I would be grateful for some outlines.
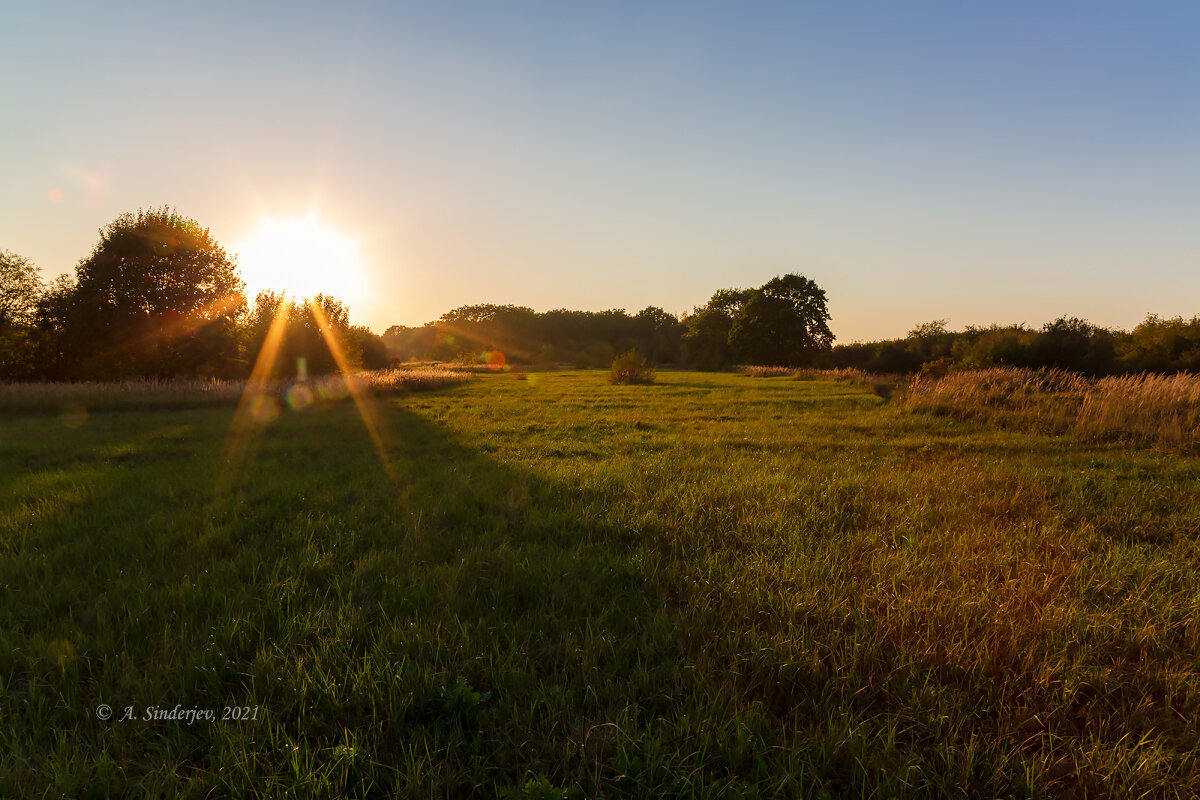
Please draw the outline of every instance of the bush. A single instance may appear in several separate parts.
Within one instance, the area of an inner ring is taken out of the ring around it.
[[[647,364],[645,357],[638,350],[632,349],[616,357],[612,362],[609,382],[615,384],[648,384],[654,382],[656,375],[655,370]]]

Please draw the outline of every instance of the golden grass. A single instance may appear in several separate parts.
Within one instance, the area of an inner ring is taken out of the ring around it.
[[[796,376],[801,372],[800,368],[777,366],[769,366],[741,365],[734,368],[736,373],[753,377],[777,377]]]
[[[1020,429],[1071,435],[1090,440],[1119,441],[1158,448],[1171,452],[1200,453],[1200,376],[1185,373],[1169,376],[1149,374],[1093,379],[1061,370],[1037,371],[1021,368],[1004,367],[971,372],[954,373],[939,379],[915,377],[905,390],[900,406],[904,409],[974,419]]]
[[[797,367],[763,366],[743,365],[734,368],[737,374],[758,378],[791,377],[801,380],[831,380],[849,384],[872,392],[886,399],[890,396],[897,387],[907,380],[907,376],[889,373],[871,373],[855,368],[822,369]]]

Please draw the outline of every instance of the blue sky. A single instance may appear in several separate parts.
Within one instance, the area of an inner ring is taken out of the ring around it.
[[[360,241],[369,281],[348,300],[353,320],[380,331],[392,324],[420,324],[459,304],[492,302],[551,307],[689,310],[720,288],[759,285],[778,273],[802,272],[826,288],[838,341],[899,336],[922,320],[949,319],[952,327],[993,322],[1040,324],[1064,313],[1129,328],[1149,314],[1200,314],[1200,7],[1183,3],[571,3],[529,2],[329,4],[80,4],[45,2],[0,8],[1,109],[0,246],[31,258],[50,276],[70,270],[97,242],[97,229],[125,210],[169,204],[204,224],[232,252],[264,218],[317,214],[326,224]]]

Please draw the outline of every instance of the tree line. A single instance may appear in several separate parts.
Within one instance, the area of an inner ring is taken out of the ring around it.
[[[727,289],[716,292],[706,305],[681,318],[652,305],[632,315],[622,309],[595,312],[558,309],[539,313],[524,306],[470,305],[459,307],[420,327],[392,326],[382,336],[392,355],[402,360],[472,360],[484,352],[502,352],[507,361],[525,364],[568,364],[578,367],[609,367],[616,354],[636,349],[653,364],[719,369],[742,363],[800,366],[809,364],[833,344],[825,293],[812,281],[796,274],[774,278],[758,289]]]
[[[919,325],[901,339],[834,345],[825,292],[811,279],[793,274],[776,277],[755,289],[719,289],[705,304],[679,317],[653,305],[638,312],[555,310],[539,312],[519,305],[463,305],[420,327],[391,326],[382,336],[350,323],[348,309],[340,300],[322,294],[294,304],[277,292],[261,292],[249,303],[234,260],[199,223],[163,207],[122,215],[99,231],[101,240],[70,274],[45,283],[33,263],[9,251],[0,251],[0,380],[103,380],[189,376],[246,377],[276,326],[276,377],[295,376],[298,367],[316,375],[339,369],[326,330],[351,367],[380,368],[397,361],[456,360],[475,362],[500,354],[509,363],[608,368],[617,354],[637,349],[650,363],[716,370],[743,364],[783,366],[852,367],[874,372],[933,373],[1000,365],[1066,369],[1094,376],[1135,372],[1200,371],[1200,317],[1165,319],[1152,315],[1131,331],[1107,329],[1073,317],[1062,317],[1035,330],[1024,325],[973,327],[951,332],[941,320]]]
[[[1131,331],[1108,329],[1074,317],[1063,316],[1036,329],[1021,325],[969,327],[961,331],[949,331],[943,319],[916,326],[905,338],[836,346],[816,360],[819,367],[852,367],[872,372],[943,374],[948,371],[977,369],[1002,365],[1049,369],[1059,368],[1095,377],[1118,374],[1200,372],[1200,316],[1167,318],[1151,315]]]
[[[300,359],[313,374],[335,371],[337,364],[315,315],[324,315],[337,347],[353,366],[378,367],[391,363],[382,340],[365,327],[351,326],[347,307],[335,298],[319,295],[299,303],[287,302],[282,295],[266,291],[248,303],[235,261],[213,238],[208,229],[166,207],[123,214],[100,230],[100,241],[73,271],[46,284],[31,261],[8,251],[0,252],[0,380],[107,380],[193,376],[235,378],[248,375],[265,341],[272,320],[280,318],[276,369],[280,375],[294,374]]]

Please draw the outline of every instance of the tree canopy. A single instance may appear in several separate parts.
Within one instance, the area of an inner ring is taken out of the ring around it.
[[[811,280],[803,276],[791,274],[773,279],[757,289],[722,290],[715,293],[706,306],[697,309],[687,320],[687,332],[684,337],[691,361],[702,369],[719,369],[738,361],[751,364],[796,366],[810,364],[817,355],[830,349],[833,340],[825,293]]]
[[[222,374],[237,361],[236,322],[245,309],[244,286],[233,260],[213,238],[208,229],[164,206],[160,209],[123,214],[99,231],[101,238],[91,255],[78,264],[67,333],[82,372],[95,377],[160,376],[191,374]]]
[[[30,260],[6,250],[0,252],[0,377],[21,377],[30,372],[34,365],[34,341],[31,334],[39,300],[44,290],[37,268]]]
[[[42,283],[36,266],[29,260],[13,252],[5,250],[0,252],[0,332],[12,326],[29,324],[33,318],[37,302],[42,290]]]

